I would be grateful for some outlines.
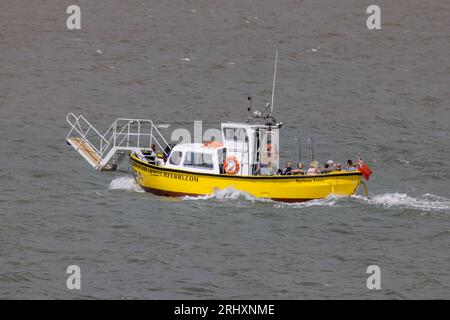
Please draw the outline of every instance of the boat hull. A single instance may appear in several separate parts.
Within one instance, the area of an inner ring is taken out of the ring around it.
[[[210,195],[220,190],[229,188],[245,192],[257,198],[264,198],[286,202],[299,202],[316,199],[323,199],[330,195],[349,196],[355,193],[360,183],[361,172],[339,172],[309,176],[310,175],[270,176],[237,176],[199,173],[166,168],[145,163],[132,155],[131,160],[131,168],[136,181],[145,191],[161,196],[177,197],[190,196],[201,196]]]

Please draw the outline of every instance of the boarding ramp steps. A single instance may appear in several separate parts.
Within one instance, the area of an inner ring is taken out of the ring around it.
[[[95,169],[101,171],[116,170],[121,161],[131,152],[144,151],[152,157],[155,157],[154,153],[151,146],[153,145],[168,157],[171,147],[151,120],[145,119],[135,119],[117,118],[103,134],[98,131],[84,116],[70,113],[65,117],[71,127],[70,131],[66,138],[66,142],[70,145]]]
[[[121,162],[126,156],[130,152],[127,150],[118,150],[113,148],[111,152],[112,152],[112,156],[108,158],[110,159],[108,161],[105,165],[103,169],[103,171],[110,170],[116,170],[118,166]]]

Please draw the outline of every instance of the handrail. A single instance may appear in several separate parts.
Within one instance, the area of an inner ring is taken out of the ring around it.
[[[152,125],[152,129],[154,126],[154,128],[158,134],[162,139],[164,142],[166,146],[170,148],[170,145],[169,144],[164,138],[160,132],[157,127]],[[167,156],[169,155],[163,150],[166,148],[162,148],[157,140],[155,139],[157,141],[158,145],[163,151],[166,155]]]
[[[66,138],[67,141],[75,131],[83,141],[91,146],[94,151],[97,152],[104,165],[109,161],[114,152],[109,155],[110,151],[116,148],[115,150],[129,150],[146,148],[150,148],[155,142],[165,155],[168,156],[167,147],[171,148],[169,144],[155,125],[152,120],[144,119],[139,119],[119,118],[115,120],[103,134],[102,134],[86,119],[81,115],[77,116],[72,113],[67,113],[66,120],[72,128]],[[91,141],[92,137],[96,137],[96,145]],[[89,132],[91,132],[91,136],[87,137]],[[147,141],[150,144],[146,145]]]
[[[150,128],[151,128],[150,134],[139,134],[142,135],[146,135],[150,136],[150,145],[153,139],[154,139],[157,144],[161,150],[165,153],[167,153],[163,150],[167,147],[170,147],[170,145],[163,136],[158,129],[154,124],[152,120],[146,119],[138,119],[122,118],[118,118],[114,123],[115,127],[117,127],[117,123],[122,122],[127,122],[127,127],[131,124],[129,123],[137,122],[139,127],[140,127],[141,122],[146,122],[150,124]],[[164,143],[165,147],[163,147],[153,133],[153,129],[158,134],[159,138],[161,138]],[[129,133],[129,136],[134,135],[138,135],[135,133]],[[117,136],[121,133],[117,134]],[[139,139],[138,142],[139,144]]]
[[[77,118],[73,113],[69,113],[66,117],[67,122],[72,125],[72,129],[71,132],[73,129],[77,130],[75,126],[78,124],[79,128],[80,128],[81,134],[83,134],[84,137],[90,129],[94,130],[94,131],[100,138],[106,142],[108,142],[103,136],[102,134],[95,129],[95,127],[90,124],[90,122],[81,115],[80,114]],[[88,128],[84,134],[82,131],[81,126],[79,122],[80,118],[88,125]],[[74,117],[76,119],[76,123],[72,123],[69,119],[70,116]],[[70,134],[71,133],[69,133],[68,138]]]
[[[125,139],[129,139],[129,135],[131,135],[129,131],[129,123],[126,124],[128,125],[124,125],[121,130],[117,134],[117,127],[115,123],[115,141],[114,146],[120,146]],[[117,143],[117,137],[121,136],[119,135],[125,135],[119,143]],[[125,134],[122,132],[126,129],[128,130],[127,134]],[[127,141],[127,148],[129,144],[128,142],[130,141]]]
[[[72,126],[72,128],[66,138],[66,140],[68,139],[73,131],[74,130],[80,135],[84,142],[88,143],[98,154],[101,154],[100,150],[93,144],[91,143],[87,137],[87,133],[92,129],[100,138],[101,140],[99,141],[105,141],[107,144],[108,142],[85,118],[81,115],[80,114],[77,118],[73,113],[69,113],[66,117],[67,122]],[[86,123],[88,127],[86,131],[84,133],[80,123],[80,119],[81,119]],[[71,117],[75,118],[76,122],[71,122],[70,116]]]

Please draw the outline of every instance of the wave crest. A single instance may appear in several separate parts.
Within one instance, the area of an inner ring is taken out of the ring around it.
[[[401,193],[386,193],[384,194],[376,195],[368,199],[361,197],[370,204],[386,208],[401,209],[414,209],[428,212],[429,211],[450,211],[450,200],[444,197],[433,195],[428,193],[416,198],[408,196],[407,194]]]
[[[252,202],[259,201],[269,201],[271,200],[264,199],[260,199],[253,196],[248,193],[230,188],[224,188],[226,189],[217,190],[211,195],[200,196],[196,197],[191,196],[187,196],[180,198],[183,200],[207,200],[212,199],[224,200],[232,199],[230,200],[242,199],[247,200]]]
[[[121,176],[123,177],[118,177],[112,180],[110,184],[109,189],[114,190],[123,190],[139,192],[146,192],[138,185],[133,177],[129,177]]]
[[[348,197],[330,195],[328,198],[295,203],[285,203],[274,201],[270,199],[256,198],[248,193],[231,188],[226,189],[218,190],[211,195],[200,196],[196,197],[190,196],[186,196],[179,199],[184,200],[208,200],[212,199],[221,200],[244,200],[252,202],[272,202],[278,208],[286,207],[301,208],[320,206],[332,207],[337,206],[344,206],[356,201],[360,203],[362,202],[368,205],[390,209],[412,209],[427,212],[439,212],[450,213],[450,199],[428,193],[418,197],[413,197],[403,193],[386,193],[372,196],[368,198],[359,195]],[[115,190],[124,190],[138,192],[145,192],[135,181],[133,177],[127,177],[121,176],[112,180],[108,189]]]

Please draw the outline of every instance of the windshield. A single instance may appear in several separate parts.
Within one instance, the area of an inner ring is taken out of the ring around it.
[[[184,166],[189,167],[194,167],[204,169],[213,169],[213,167],[212,154],[208,153],[194,152],[188,152],[187,154],[186,152],[186,157],[184,162]]]

